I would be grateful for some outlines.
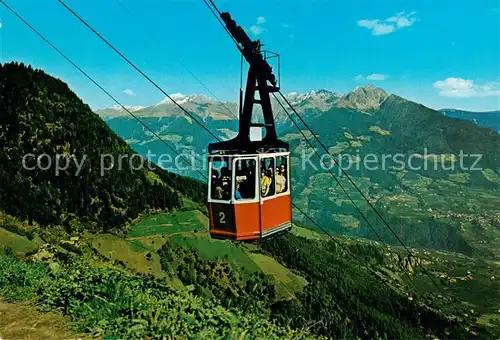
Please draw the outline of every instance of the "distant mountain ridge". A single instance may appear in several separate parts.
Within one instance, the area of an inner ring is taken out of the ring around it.
[[[319,113],[323,113],[335,107],[341,108],[352,109],[368,114],[379,109],[384,101],[392,95],[373,85],[368,85],[361,87],[357,87],[351,91],[344,94],[324,89],[312,90],[306,93],[291,92],[284,95],[299,113],[309,112],[315,116]],[[238,103],[229,101],[219,101],[205,94],[189,94],[175,93],[169,96],[187,110],[195,113],[203,119],[211,118],[217,120],[236,120],[238,112]],[[468,120],[482,126],[489,127],[500,133],[500,111],[477,112],[458,109],[445,108],[436,110],[449,117]],[[147,106],[135,105],[124,105],[127,109],[140,117],[160,117],[179,116],[184,114],[170,98],[166,97],[161,102]],[[116,105],[108,108],[94,110],[100,117],[106,120],[116,117],[127,116],[127,112],[120,106]],[[282,110],[279,104],[272,97],[272,105],[276,113]],[[286,115],[276,114],[278,122],[288,119]],[[259,107],[255,106],[255,112],[260,112]]]
[[[348,172],[392,224],[401,226],[401,216],[406,218],[398,233],[408,245],[461,252],[468,255],[479,254],[489,257],[500,256],[496,250],[500,240],[500,231],[493,227],[500,216],[496,213],[500,200],[500,133],[466,120],[447,117],[440,112],[371,85],[357,88],[343,95],[325,90],[316,90],[303,94],[291,92],[286,97],[336,159],[348,159],[353,165]],[[317,169],[308,162],[301,167],[311,150],[279,104],[273,100],[278,135],[289,143],[292,154],[292,179],[295,203],[320,223],[330,227],[334,232],[376,239],[375,235],[365,224],[341,190],[336,189],[334,181],[322,167],[315,156],[310,159]],[[167,102],[134,112],[151,128],[180,153],[197,154],[196,164],[202,165],[206,157],[206,147],[214,139],[174,105]],[[221,139],[229,139],[237,133],[238,125],[236,104],[218,102],[205,96],[177,94],[174,99],[185,102],[181,105],[188,110]],[[108,125],[138,153],[145,155],[149,152],[159,155],[168,151],[163,143],[143,129],[135,120],[123,115],[107,120]],[[416,166],[435,159],[428,169],[399,168],[390,160],[386,166],[371,170],[363,164],[368,155],[377,156],[379,160],[388,155],[400,155]],[[387,243],[398,244],[393,235],[387,234],[385,226],[375,224],[376,231]],[[166,168],[171,171],[199,178],[191,169]],[[462,163],[458,157],[462,150],[464,154],[482,156],[476,165],[473,157],[465,158]],[[452,170],[433,169],[441,164],[452,166]],[[460,168],[463,162],[464,168],[479,167],[481,171],[468,171]],[[351,183],[345,183],[344,187],[352,189]],[[351,192],[352,198],[358,195]]]
[[[356,87],[353,91],[343,94],[326,90],[325,89],[313,90],[307,93],[290,92],[284,95],[287,99],[299,113],[313,110],[321,112],[325,112],[329,110],[333,107],[340,107],[356,109],[363,111],[375,110],[379,108],[381,103],[389,96],[385,91],[372,85],[368,85],[364,87]],[[159,117],[176,116],[184,113],[178,107],[170,98],[187,110],[196,113],[203,118],[211,117],[214,119],[237,119],[238,105],[236,102],[221,102],[211,97],[204,94],[195,94],[187,95],[180,93],[175,93],[164,99],[158,103],[146,107],[142,106],[124,106],[138,116],[147,117]],[[127,112],[120,106],[114,106],[109,108],[94,110],[98,115],[105,119],[122,116],[126,116]],[[273,108],[277,111],[283,110],[273,97],[272,102]],[[258,105],[254,109],[259,112]]]
[[[495,111],[477,112],[468,111],[457,109],[447,109],[438,110],[443,114],[449,117],[467,120],[474,122],[478,125],[488,127],[500,133],[500,110]]]
[[[357,87],[352,91],[342,97],[337,106],[339,107],[359,110],[360,112],[367,113],[374,110],[378,110],[383,102],[389,97],[389,94],[382,89],[376,87],[372,85],[369,85],[365,87]]]

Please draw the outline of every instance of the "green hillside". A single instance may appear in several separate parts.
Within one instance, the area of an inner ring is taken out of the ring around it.
[[[23,64],[10,63],[0,65],[0,104],[1,108],[0,143],[2,150],[0,155],[0,208],[9,214],[45,226],[60,226],[70,233],[89,229],[95,231],[121,227],[147,209],[161,209],[170,210],[181,206],[180,194],[186,194],[201,202],[204,197],[198,193],[203,190],[203,184],[158,170],[154,172],[140,165],[144,160],[133,153],[132,149],[121,139],[85,104],[62,81]]]
[[[335,108],[308,123],[332,154],[348,171],[357,185],[382,214],[402,240],[409,246],[457,251],[465,254],[496,259],[500,258],[500,216],[497,209],[500,195],[500,134],[469,122],[443,116],[438,112],[391,94],[380,106],[369,115],[348,109]],[[292,139],[291,143],[296,159],[293,170],[295,202],[329,229],[338,233],[378,239],[369,225],[365,222],[340,188],[316,157],[311,157],[305,169],[301,169],[301,156],[313,153],[303,141]],[[399,245],[398,241],[374,213],[347,179],[334,167],[334,172],[360,209],[367,215],[370,222],[384,242]],[[476,165],[476,157],[458,159],[461,152],[467,155],[482,155]],[[394,159],[394,155],[405,161],[403,169]],[[371,158],[371,163],[363,162]]]
[[[201,150],[206,150],[208,144],[213,138],[197,124],[179,115],[170,115],[163,117],[141,117],[141,121],[154,131],[161,138],[175,148],[176,152],[181,154],[190,162],[189,166],[177,156],[178,155],[165,147],[164,143],[154,136],[133,118],[128,116],[113,117],[105,121],[111,129],[127,142],[133,150],[142,155],[147,155],[149,150],[151,156],[151,160],[166,170],[199,179],[203,179],[199,173],[191,168],[191,164],[201,168],[206,161]],[[222,139],[233,137],[237,128],[237,122],[232,116],[230,120],[222,120],[199,117],[196,111],[190,113],[196,116]],[[140,116],[141,112],[135,112],[135,114]]]
[[[0,296],[9,301],[33,301],[45,310],[61,311],[74,331],[97,335],[136,336],[159,336],[173,327],[179,336],[187,334],[216,337],[238,337],[245,333],[251,338],[259,335],[316,338],[323,336],[330,338],[379,338],[424,339],[427,332],[441,338],[445,333],[457,338],[467,338],[470,330],[487,339],[493,334],[496,314],[498,282],[486,279],[499,273],[498,266],[471,259],[458,258],[452,254],[426,253],[417,256],[452,302],[443,296],[413,262],[406,260],[404,253],[396,248],[386,249],[374,244],[353,239],[337,238],[335,243],[311,230],[295,227],[294,233],[256,245],[209,239],[206,227],[206,217],[195,210],[148,216],[129,227],[127,237],[105,234],[97,235],[89,234],[23,253],[31,261],[21,262],[9,254],[10,244],[4,245],[7,252],[0,255]],[[28,241],[25,237],[3,230],[8,234]],[[472,269],[473,280],[467,278],[468,269]],[[124,312],[133,307],[132,316]],[[191,229],[183,222],[193,223]],[[445,281],[440,277],[446,272]]]

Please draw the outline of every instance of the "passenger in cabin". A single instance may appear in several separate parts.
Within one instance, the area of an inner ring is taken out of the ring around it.
[[[265,173],[265,169],[263,168],[261,168],[261,196],[263,196],[264,197],[266,193],[266,189],[268,186],[268,185]]]
[[[244,164],[243,171],[244,174],[240,189],[242,194],[243,198],[248,199],[254,199],[256,194],[255,189],[256,184],[255,171],[255,160],[246,160]]]
[[[212,172],[212,189],[213,187],[212,198],[215,199],[222,199],[223,196],[222,181],[217,170],[214,169]]]
[[[231,195],[231,174],[227,167],[223,167],[221,170],[221,174],[222,180],[221,178],[222,186],[222,199],[226,200],[230,199]]]
[[[281,193],[285,191],[286,189],[286,182],[285,165],[283,164],[281,164],[278,171],[277,170],[276,179],[276,193]]]
[[[216,182],[219,178],[219,172],[217,170],[213,169],[212,172],[212,183],[216,183]]]
[[[241,182],[240,181],[236,181],[235,194],[235,198],[236,200],[240,200],[244,198],[243,197],[241,194],[240,189]]]
[[[261,178],[261,193],[264,198],[270,194],[270,192],[272,181],[272,170],[268,169],[266,170],[262,169]]]

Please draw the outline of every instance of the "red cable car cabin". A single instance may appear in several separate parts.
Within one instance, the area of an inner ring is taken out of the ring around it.
[[[274,153],[240,155],[211,155],[209,159],[210,175],[208,207],[210,212],[210,233],[213,238],[229,238],[239,240],[245,240],[262,238],[291,228],[291,197],[289,175],[289,152],[278,152]]]
[[[277,58],[279,67],[279,55],[268,51],[261,51],[261,41],[252,41],[241,27],[235,24],[228,12],[220,14],[228,30],[239,45],[239,50],[249,64],[244,103],[241,88],[240,93],[239,131],[237,136],[230,140],[209,144],[209,186],[208,205],[210,221],[210,235],[215,238],[227,238],[239,240],[259,239],[291,228],[291,199],[289,144],[277,138],[270,97],[270,93],[279,91],[277,80],[267,59]],[[253,105],[261,105],[264,123],[252,123]],[[251,128],[265,129],[265,137],[259,140],[251,140],[250,135]],[[254,97],[258,91],[259,99]]]

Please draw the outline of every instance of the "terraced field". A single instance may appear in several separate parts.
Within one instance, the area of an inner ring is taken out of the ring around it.
[[[249,274],[261,270],[249,256],[248,251],[240,244],[229,241],[215,240],[205,237],[199,237],[193,234],[188,236],[182,235],[175,235],[170,238],[172,244],[178,246],[184,246],[190,249],[195,249],[200,254],[202,258],[209,260],[221,260],[228,261],[232,266],[236,270],[242,271]]]
[[[127,235],[132,238],[149,236],[162,235],[187,232],[202,231],[207,230],[206,217],[202,215],[199,211],[195,210],[191,211],[185,211],[168,214],[159,214],[148,217],[142,220],[133,226]]]
[[[259,272],[272,276],[276,281],[279,298],[291,298],[307,284],[305,279],[296,275],[269,256],[259,253],[259,247],[255,244],[211,239],[208,230],[208,218],[197,210],[170,213],[162,213],[149,216],[141,220],[130,228],[126,239],[110,234],[104,234],[91,239],[91,245],[100,254],[110,259],[122,262],[126,267],[141,273],[151,273],[161,277],[162,275],[159,256],[155,253],[168,239],[173,246],[181,246],[197,251],[202,258],[209,260],[218,260],[227,261],[236,270],[244,274]],[[321,237],[309,230],[297,227],[297,232],[315,238]]]
[[[158,254],[140,242],[141,241],[123,239],[117,236],[109,234],[105,234],[92,238],[90,241],[91,246],[99,253],[103,256],[109,259],[120,262],[128,268],[140,273],[149,274],[154,274],[158,276],[162,276],[160,261]]]
[[[264,274],[273,276],[275,280],[279,283],[277,287],[278,298],[287,298],[292,297],[303,289],[308,283],[304,278],[293,273],[273,258],[259,253],[250,253],[249,256]]]
[[[29,240],[25,237],[6,230],[7,229],[0,228],[0,247],[10,248],[16,253],[24,253],[36,250],[38,246],[37,242]]]

